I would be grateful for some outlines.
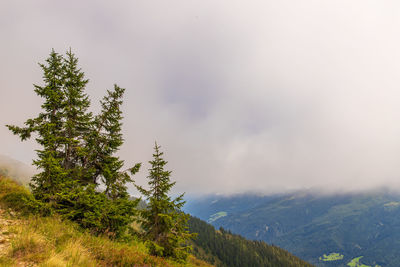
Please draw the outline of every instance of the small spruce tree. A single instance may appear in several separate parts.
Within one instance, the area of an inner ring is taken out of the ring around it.
[[[160,151],[160,147],[155,142],[153,160],[148,162],[152,165],[149,171],[148,180],[149,190],[146,189],[141,186],[135,185],[138,190],[145,196],[148,202],[148,208],[139,211],[142,219],[141,224],[145,233],[145,237],[148,241],[151,253],[156,256],[171,257],[177,260],[184,261],[187,257],[188,253],[191,248],[187,242],[196,235],[188,232],[188,222],[189,216],[181,211],[181,209],[185,203],[183,200],[184,193],[172,200],[168,193],[176,182],[170,182],[171,171],[163,169],[167,162],[162,158],[163,152]]]

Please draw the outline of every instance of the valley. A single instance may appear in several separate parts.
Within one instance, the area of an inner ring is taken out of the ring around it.
[[[309,262],[318,266],[400,266],[400,256],[398,252],[400,245],[400,196],[383,190],[377,192],[323,196],[305,192],[269,196],[239,195],[226,197],[220,196],[212,196],[190,200],[186,207],[186,211],[202,219],[207,220],[216,227],[222,227],[252,240],[261,240],[282,247],[297,256]],[[226,216],[217,216],[222,214]]]

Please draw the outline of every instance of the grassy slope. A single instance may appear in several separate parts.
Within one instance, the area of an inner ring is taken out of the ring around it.
[[[10,210],[14,210],[21,214],[29,212],[21,199],[32,197],[28,190],[12,181],[0,176],[0,207],[2,219],[12,222],[9,226],[2,226],[0,234],[8,236],[7,241],[2,241],[3,245],[0,254],[0,266],[14,266],[21,263],[39,266],[211,266],[191,256],[186,265],[179,264],[165,259],[148,255],[145,245],[136,239],[126,243],[112,241],[106,237],[98,237],[82,231],[73,223],[64,221],[55,216],[49,217],[43,217],[28,215],[14,215]]]

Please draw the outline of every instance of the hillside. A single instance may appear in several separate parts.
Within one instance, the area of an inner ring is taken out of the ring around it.
[[[195,217],[191,217],[189,224],[189,228],[191,232],[200,233],[197,239],[194,240],[194,250],[193,252],[196,257],[212,263],[221,267],[239,267],[243,266],[250,267],[254,267],[263,266],[267,267],[292,266],[311,266],[311,265],[294,256],[288,252],[278,247],[269,245],[261,241],[250,241],[238,235],[233,234],[221,228],[217,230],[209,224]]]
[[[345,266],[349,263],[358,261],[366,266],[400,266],[400,256],[398,252],[400,248],[400,196],[383,191],[374,193],[323,196],[319,196],[303,192],[287,195],[263,196],[245,195],[226,197],[215,196],[189,201],[186,211],[211,223],[216,227],[222,227],[249,239],[265,241],[270,244],[274,244],[318,266]]]
[[[83,231],[73,223],[62,220],[56,216],[43,217],[28,215],[30,207],[24,206],[22,199],[32,197],[28,191],[23,187],[10,180],[0,176],[0,266],[124,266],[212,266],[191,256],[186,265],[181,264],[158,257],[150,256],[145,245],[141,241],[133,239],[123,242],[117,242],[101,236],[95,236]]]

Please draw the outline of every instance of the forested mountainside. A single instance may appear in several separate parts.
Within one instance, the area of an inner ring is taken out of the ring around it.
[[[222,267],[240,267],[245,266],[250,267],[269,266],[273,267],[286,266],[313,266],[294,256],[288,252],[280,248],[261,241],[251,241],[246,239],[239,235],[234,234],[221,228],[217,230],[211,225],[195,217],[191,217],[189,221],[189,228],[191,232],[199,233],[198,237],[193,241],[194,245],[193,254],[198,258]]]
[[[325,196],[320,196],[306,192],[300,192],[292,194],[270,196],[240,195],[227,197],[215,196],[188,201],[186,211],[209,222],[218,228],[222,227],[252,240],[261,240],[278,246],[309,262],[318,266],[346,266],[358,263],[367,266],[400,266],[400,230],[400,196],[383,190],[372,193],[346,194]]]

